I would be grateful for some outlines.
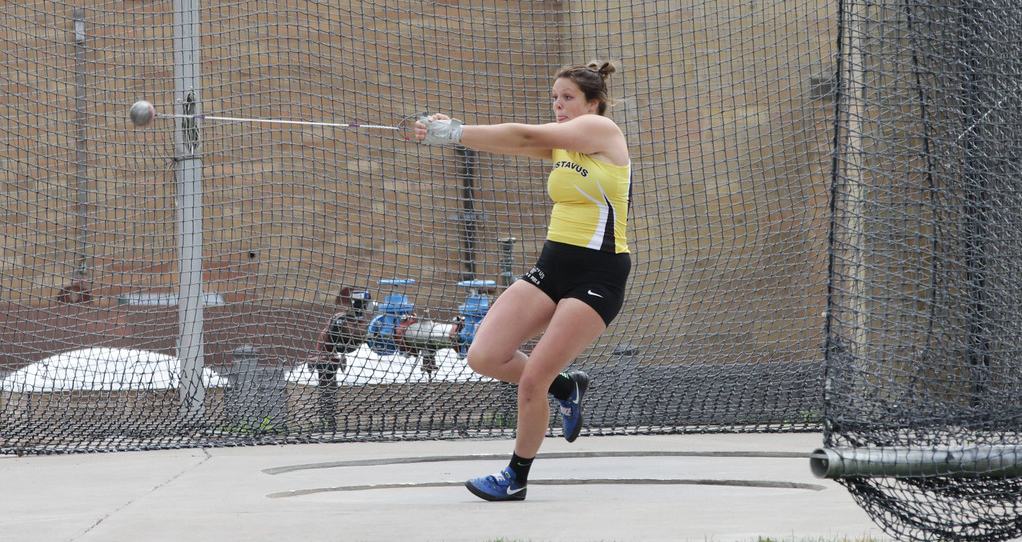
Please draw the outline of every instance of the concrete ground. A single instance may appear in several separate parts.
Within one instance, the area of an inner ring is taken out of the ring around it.
[[[492,503],[477,499],[463,487],[464,480],[504,468],[513,445],[511,440],[466,440],[293,445],[46,456],[0,456],[0,542],[272,541],[623,542],[686,541],[753,542],[762,536],[780,540],[890,540],[855,503],[845,488],[832,481],[813,478],[807,455],[823,441],[819,434],[715,434],[707,435],[583,437],[571,445],[558,438],[547,439],[531,475],[527,501]]]

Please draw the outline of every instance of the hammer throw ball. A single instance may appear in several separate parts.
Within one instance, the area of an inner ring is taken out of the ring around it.
[[[156,116],[156,110],[152,103],[144,100],[141,100],[134,103],[131,107],[129,113],[130,118],[133,124],[137,126],[145,126],[151,123]]]

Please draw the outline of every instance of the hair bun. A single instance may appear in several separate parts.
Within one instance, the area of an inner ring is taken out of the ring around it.
[[[561,68],[555,75],[555,79],[567,78],[579,86],[587,101],[597,100],[599,104],[596,113],[604,115],[610,102],[607,92],[607,79],[609,75],[615,72],[616,68],[612,62],[602,62],[594,61],[587,64],[568,65]]]
[[[598,73],[602,78],[606,79],[610,75],[616,71],[616,67],[610,62],[603,62],[593,61],[588,64],[587,68]]]

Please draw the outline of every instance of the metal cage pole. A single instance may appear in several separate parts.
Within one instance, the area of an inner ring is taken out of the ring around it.
[[[88,140],[86,110],[87,106],[86,91],[87,84],[85,71],[87,66],[86,55],[86,21],[84,9],[78,8],[73,11],[73,30],[75,49],[75,154],[77,195],[76,220],[77,239],[75,268],[71,282],[87,280],[89,275],[88,246],[88,215],[89,205],[88,182]]]
[[[868,190],[864,177],[863,134],[866,112],[865,99],[865,57],[863,41],[865,7],[852,2],[842,1],[839,9],[840,27],[836,92],[836,122],[830,226],[828,307],[826,319],[827,338],[824,395],[824,438],[829,443],[834,428],[829,413],[836,384],[832,371],[837,364],[864,363],[868,355],[869,334],[867,312],[870,308],[866,300],[868,285],[866,243],[868,238],[865,234]],[[834,330],[839,324],[842,328],[840,332]]]
[[[839,174],[843,182],[849,189],[847,204],[848,231],[851,237],[850,243],[852,274],[847,280],[850,307],[852,314],[852,331],[851,352],[856,363],[863,363],[869,355],[867,350],[870,343],[868,313],[870,309],[868,304],[867,247],[868,237],[864,229],[869,225],[866,219],[869,190],[863,172],[863,142],[864,118],[866,114],[865,99],[866,87],[863,37],[867,6],[853,2],[851,6],[846,5],[845,34],[847,40],[844,44],[843,69],[844,96],[846,106],[847,134],[844,147],[839,150]]]
[[[176,148],[177,226],[179,249],[179,324],[178,355],[181,365],[179,387],[181,415],[190,421],[202,416],[204,412],[205,389],[202,380],[204,361],[202,262],[203,220],[201,181],[202,161],[199,152],[199,127],[196,119],[181,118],[176,131]],[[198,0],[174,0],[175,107],[180,107],[180,113],[190,115],[199,114],[200,63],[199,16]]]

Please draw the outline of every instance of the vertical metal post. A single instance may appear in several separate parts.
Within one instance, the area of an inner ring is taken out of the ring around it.
[[[835,366],[849,363],[862,367],[868,363],[870,338],[868,312],[871,308],[867,298],[869,294],[866,244],[869,238],[864,231],[868,224],[866,219],[868,191],[864,177],[863,136],[866,97],[864,35],[868,6],[857,0],[839,2],[839,40],[836,106],[838,131],[835,140],[830,236],[830,262],[826,325],[826,365],[823,408],[825,441],[830,443],[834,432],[829,413],[834,407],[836,379],[833,372]],[[841,336],[835,336],[834,326],[839,322],[842,328]],[[838,257],[845,257],[847,261],[838,263]]]
[[[990,367],[991,363],[990,336],[991,330],[996,329],[990,320],[989,286],[986,279],[990,276],[990,258],[987,245],[991,235],[988,225],[991,218],[990,190],[991,181],[1005,169],[995,158],[1006,155],[988,147],[1001,136],[984,133],[992,123],[997,123],[997,115],[987,120],[991,112],[997,110],[1001,102],[994,103],[984,90],[996,84],[991,74],[1002,73],[985,53],[977,53],[975,48],[982,50],[982,38],[976,33],[986,29],[977,29],[978,22],[976,11],[983,8],[976,2],[969,2],[964,5],[962,24],[958,26],[961,43],[970,45],[962,53],[962,60],[959,65],[964,67],[966,77],[963,83],[961,102],[965,113],[963,121],[971,121],[961,136],[964,162],[962,170],[964,254],[965,276],[964,287],[967,293],[967,305],[965,310],[967,333],[965,360],[970,368],[971,389],[967,391],[970,405],[975,407],[983,405],[990,383]],[[995,405],[985,405],[996,409]]]
[[[513,249],[516,238],[512,237],[498,239],[500,250],[499,264],[500,266],[499,281],[500,286],[507,288],[517,280],[514,268],[515,263],[513,253]]]
[[[179,324],[178,357],[181,362],[180,387],[181,415],[194,421],[203,415],[205,394],[202,378],[204,361],[202,261],[203,225],[201,178],[202,162],[199,150],[199,126],[196,118],[181,118],[176,133],[177,173],[176,177],[177,199],[177,225],[179,248]],[[180,107],[178,113],[192,115],[199,114],[200,65],[199,14],[198,0],[174,0],[175,107]]]
[[[87,171],[87,123],[85,115],[86,103],[85,47],[86,41],[86,22],[83,8],[76,8],[73,13],[73,31],[75,50],[75,129],[77,205],[76,212],[76,223],[77,239],[75,269],[72,281],[82,281],[88,278],[89,268],[87,249],[88,223],[88,207],[89,201]]]
[[[461,233],[463,248],[463,258],[465,269],[462,276],[464,280],[471,280],[475,278],[476,270],[475,260],[476,232],[480,217],[475,211],[474,190],[478,167],[478,151],[457,145],[456,150],[461,160],[461,166],[459,176],[462,182],[461,188],[462,196],[462,210],[458,217],[462,228]]]
[[[866,82],[864,73],[866,60],[863,41],[868,5],[856,1],[847,3],[845,7],[843,31],[846,35],[843,42],[841,83],[845,89],[842,95],[846,109],[846,137],[843,145],[838,148],[837,166],[840,182],[849,189],[846,211],[848,218],[847,227],[850,237],[851,275],[845,278],[851,311],[852,339],[850,347],[854,358],[857,362],[862,362],[870,342],[867,314],[870,308],[867,298],[870,292],[867,283],[867,237],[865,229],[868,225],[866,220],[868,191],[863,172],[863,153],[862,132],[864,128]]]

